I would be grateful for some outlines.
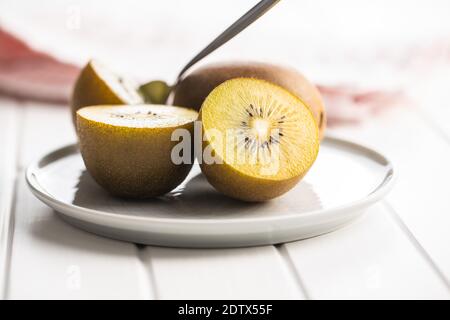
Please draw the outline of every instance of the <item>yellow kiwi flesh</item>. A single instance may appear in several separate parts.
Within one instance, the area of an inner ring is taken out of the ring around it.
[[[70,103],[71,105],[72,117],[75,124],[76,118],[76,112],[81,108],[89,106],[104,105],[120,105],[143,104],[143,99],[138,93],[136,84],[132,81],[116,74],[100,62],[95,60],[91,60],[87,64],[81,71],[76,81]]]
[[[326,113],[323,101],[319,90],[307,79],[295,69],[267,63],[253,62],[230,62],[224,63],[210,64],[195,70],[185,77],[175,89],[173,100],[173,105],[185,106],[199,110],[203,102],[212,90],[222,83],[230,79],[243,77],[248,78],[254,78],[268,81],[284,88],[301,99],[311,110],[320,129],[320,137],[323,137],[326,127]]]
[[[223,83],[213,90],[204,101],[200,114],[204,136],[203,149],[202,170],[210,183],[219,191],[231,197],[249,202],[266,201],[282,195],[295,186],[307,172],[316,159],[319,148],[319,129],[309,108],[302,100],[281,87],[262,80],[246,78],[237,78]],[[209,164],[205,156],[210,156]]]
[[[184,129],[193,140],[194,122],[198,117],[198,113],[191,109],[157,105],[136,105],[134,106],[97,106],[83,108],[77,111],[77,130],[82,157],[88,171],[98,184],[115,196],[130,198],[148,198],[160,196],[174,189],[187,177],[192,165],[192,160],[179,164],[175,163],[172,158],[172,149],[180,142],[172,141],[172,133],[178,129]],[[183,141],[192,145],[193,141]]]

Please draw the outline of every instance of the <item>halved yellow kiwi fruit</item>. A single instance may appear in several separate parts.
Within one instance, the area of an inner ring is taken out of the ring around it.
[[[76,121],[76,113],[79,109],[87,106],[106,105],[123,105],[142,104],[144,101],[138,91],[138,85],[131,80],[125,77],[116,74],[100,62],[95,60],[91,60],[87,64],[81,71],[76,81],[71,100],[72,117],[74,122]]]
[[[201,167],[208,181],[219,191],[231,197],[249,202],[270,200],[284,194],[296,185],[312,166],[317,156],[319,148],[319,129],[309,107],[299,98],[283,88],[262,80],[246,78],[239,78],[224,82],[212,91],[204,101],[200,114],[204,137]]]
[[[194,123],[198,116],[196,111],[184,108],[159,105],[136,105],[134,106],[102,106],[86,107],[77,111],[77,130],[82,157],[88,171],[98,184],[114,195],[129,198],[147,198],[160,196],[174,189],[185,179],[191,168],[193,161],[193,155],[186,155],[189,159],[185,162],[186,154],[183,159],[174,159],[173,150],[181,142],[172,140],[172,134],[177,130],[185,134],[182,138],[191,138],[182,142],[189,143],[192,151]]]
[[[274,64],[258,62],[226,62],[209,64],[196,69],[190,73],[178,84],[174,90],[173,105],[186,106],[194,109],[199,110],[203,102],[212,90],[225,81],[235,78],[254,78],[268,81],[284,88],[301,99],[311,110],[320,130],[320,137],[322,138],[325,132],[327,119],[325,107],[320,93],[316,86],[295,69]]]

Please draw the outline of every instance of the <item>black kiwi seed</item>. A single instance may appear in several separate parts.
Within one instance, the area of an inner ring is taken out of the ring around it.
[[[252,150],[256,148],[261,148],[263,149],[267,148],[271,153],[271,146],[275,144],[280,144],[280,137],[284,137],[286,134],[282,133],[283,129],[281,125],[285,123],[286,116],[284,115],[276,119],[276,123],[281,126],[277,129],[280,131],[276,137],[272,135],[265,141],[260,144],[254,143],[255,141],[253,137],[246,136],[247,131],[249,126],[248,122],[242,120],[241,124],[244,129],[239,129],[241,134],[245,136],[244,141],[244,145],[247,149],[251,148]],[[264,117],[263,108],[261,107],[256,107],[252,104],[249,104],[249,107],[244,110],[250,117],[254,117],[255,114],[260,117]]]
[[[279,140],[272,136],[270,136],[270,140],[272,144],[276,144],[279,143]]]

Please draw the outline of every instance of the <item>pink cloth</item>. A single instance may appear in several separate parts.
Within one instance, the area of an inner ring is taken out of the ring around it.
[[[57,102],[67,102],[73,84],[79,71],[78,67],[70,64],[64,63],[49,55],[34,50],[21,40],[1,29],[0,30],[0,92],[17,97],[24,98]]]
[[[77,66],[60,61],[56,58],[41,52],[32,49],[24,42],[5,31],[0,29],[0,93],[21,98],[55,102],[67,103],[69,99],[71,90],[80,68]],[[329,125],[333,125],[341,123],[355,123],[365,118],[370,114],[374,114],[386,107],[394,104],[400,96],[398,93],[389,93],[381,91],[363,91],[349,87],[318,86],[323,95],[327,108]]]

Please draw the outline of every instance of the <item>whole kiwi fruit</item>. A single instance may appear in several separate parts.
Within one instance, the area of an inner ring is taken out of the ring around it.
[[[307,79],[295,69],[273,64],[258,62],[229,62],[227,63],[218,63],[206,65],[195,70],[186,76],[177,86],[174,91],[173,100],[173,105],[184,106],[198,110],[200,109],[204,101],[213,89],[228,80],[236,78],[254,78],[267,81],[282,87],[302,100],[311,110],[318,126],[320,138],[323,138],[327,120],[324,104],[319,90]]]

